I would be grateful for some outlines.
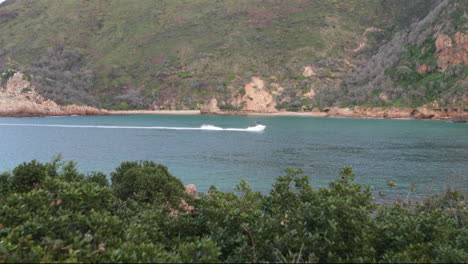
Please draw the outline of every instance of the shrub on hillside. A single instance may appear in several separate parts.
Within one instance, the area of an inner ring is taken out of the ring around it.
[[[52,100],[60,104],[75,104],[96,105],[97,103],[93,96],[91,95],[94,76],[93,72],[86,68],[85,57],[79,49],[70,49],[60,46],[56,46],[47,49],[39,59],[33,62],[29,70],[33,77],[32,82],[40,94],[47,98]]]
[[[0,24],[5,24],[12,20],[14,20],[18,15],[17,11],[15,10],[11,10],[4,9],[0,10]]]

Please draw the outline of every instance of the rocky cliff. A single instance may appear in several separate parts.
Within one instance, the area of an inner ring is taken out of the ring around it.
[[[95,107],[73,105],[61,106],[57,105],[54,101],[48,100],[38,94],[35,88],[22,72],[16,72],[11,74],[11,77],[5,78],[4,84],[0,88],[0,116],[10,116],[14,117],[31,116],[50,116],[73,115],[103,115],[107,114],[107,111],[94,108]]]
[[[456,32],[453,37],[453,38],[448,35],[438,32],[434,34],[436,50],[437,64],[440,70],[441,71],[445,71],[451,66],[461,64],[468,65],[468,34],[461,32]],[[464,13],[464,17],[468,18],[468,14]]]

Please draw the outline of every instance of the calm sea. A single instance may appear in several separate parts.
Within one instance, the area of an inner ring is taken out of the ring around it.
[[[231,191],[243,178],[256,190],[268,193],[276,177],[282,175],[286,167],[300,168],[310,177],[313,187],[325,187],[331,181],[338,178],[340,169],[344,166],[352,166],[357,176],[355,182],[371,186],[375,192],[380,191],[391,197],[405,197],[411,183],[416,184],[416,191],[411,196],[426,195],[442,191],[447,187],[455,187],[464,191],[468,191],[468,124],[458,124],[442,121],[390,120],[295,117],[196,116],[178,116],[143,115],[139,116],[17,118],[0,118],[0,172],[11,170],[20,163],[34,159],[45,162],[61,152],[64,159],[78,161],[78,167],[82,172],[101,171],[108,174],[123,161],[150,160],[168,166],[171,173],[182,180],[184,184],[193,183],[204,193],[212,185],[223,191]],[[241,130],[253,125],[259,120],[268,127],[262,132],[253,132]],[[204,125],[211,125],[222,128],[240,128],[239,131],[199,129]],[[386,184],[386,180],[392,180],[398,185],[391,190]]]

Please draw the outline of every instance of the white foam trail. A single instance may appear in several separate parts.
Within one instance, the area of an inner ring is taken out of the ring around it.
[[[49,124],[0,124],[0,126],[14,126],[37,127],[48,127],[71,128],[89,128],[112,129],[131,129],[164,130],[200,130],[223,131],[228,131],[251,132],[260,132],[265,130],[266,126],[262,125],[258,125],[253,127],[241,128],[223,128],[211,125],[203,125],[200,127],[171,127],[153,126],[149,127],[141,126],[114,126],[92,125],[71,125]]]

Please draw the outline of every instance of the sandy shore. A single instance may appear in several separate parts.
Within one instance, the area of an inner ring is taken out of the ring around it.
[[[373,108],[365,109],[331,108],[325,112],[316,111],[308,112],[290,112],[286,111],[272,112],[227,111],[208,112],[197,110],[140,110],[118,111],[108,111],[107,113],[111,115],[232,115],[255,116],[274,116],[307,117],[324,117],[347,118],[358,118],[381,119],[414,119],[437,120],[445,120],[460,119],[461,122],[467,122],[468,115],[453,111],[448,113],[444,112],[429,110],[424,108],[412,109],[401,109],[395,108],[389,109]]]
[[[121,110],[117,111],[108,111],[110,115],[198,115],[202,114],[200,110],[130,110],[126,111]]]
[[[380,119],[401,119],[446,120],[452,120],[455,122],[468,122],[468,113],[467,109],[428,109],[423,107],[417,108],[408,108],[404,109],[396,108],[362,108],[358,107],[352,108],[344,108],[332,107],[330,108],[324,108],[323,111],[299,112],[293,112],[283,111],[267,113],[269,112],[232,111],[226,111],[202,112],[202,114],[213,115],[233,115],[256,116],[275,116],[320,117],[343,118],[357,118]]]
[[[287,112],[289,111],[281,112],[266,113],[258,112],[237,112],[231,111],[212,113],[203,113],[199,110],[110,110],[107,112],[111,115],[202,115],[200,114],[207,115],[235,115],[258,116],[292,116],[315,117],[324,117],[328,114],[321,112]]]
[[[251,116],[291,116],[310,117],[323,117],[327,116],[327,113],[319,112],[291,112],[285,111],[285,112],[265,113],[246,113],[246,115]]]

